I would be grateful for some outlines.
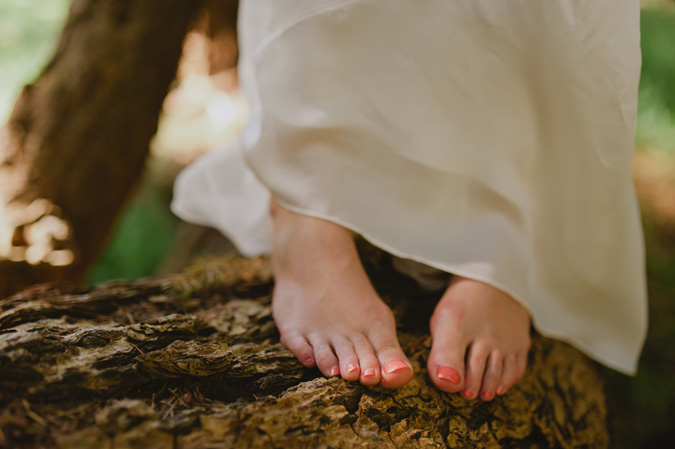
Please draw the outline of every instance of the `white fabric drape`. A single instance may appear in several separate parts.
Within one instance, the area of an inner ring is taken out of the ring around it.
[[[640,68],[638,0],[552,1],[510,0],[244,0],[240,8],[241,78],[251,108],[251,119],[240,139],[189,167],[177,180],[173,210],[187,220],[216,227],[231,238],[248,256],[269,251],[271,225],[267,210],[270,192],[286,207],[301,213],[330,220],[353,230],[392,254],[488,283],[510,294],[530,311],[534,325],[542,334],[567,341],[601,362],[625,373],[634,373],[646,332],[646,294],[641,224],[630,173]]]

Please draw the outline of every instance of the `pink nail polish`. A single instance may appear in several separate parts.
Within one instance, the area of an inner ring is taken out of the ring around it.
[[[371,368],[367,368],[363,373],[363,376],[366,377],[372,377],[376,375],[376,373],[375,369]]]
[[[463,392],[464,395],[469,399],[473,399],[474,397],[474,392],[468,389],[464,389]]]
[[[313,359],[311,358],[306,358],[305,361],[305,365],[312,365],[313,363]]]
[[[393,359],[386,363],[384,369],[385,374],[390,374],[406,369],[410,368],[409,367],[406,363],[401,360],[397,359]]]
[[[485,390],[482,395],[484,399],[488,400],[492,400],[494,398],[494,394],[493,392],[489,390]]]
[[[451,367],[447,366],[439,366],[437,370],[436,376],[441,379],[446,380],[456,385],[459,385],[461,381],[461,377],[458,371]]]
[[[345,369],[347,373],[351,373],[357,370],[359,368],[354,364],[351,363],[346,365]]]
[[[496,393],[499,395],[502,395],[504,392],[504,390],[502,386],[501,385],[496,389]]]
[[[332,376],[336,376],[340,374],[340,371],[338,366],[335,366],[331,368],[330,375]]]

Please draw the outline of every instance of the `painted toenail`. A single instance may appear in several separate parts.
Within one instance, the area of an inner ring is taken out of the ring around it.
[[[376,375],[376,370],[373,368],[369,368],[365,370],[363,374],[364,377],[371,377]]]
[[[493,399],[494,395],[492,391],[488,390],[485,390],[483,393],[483,398],[487,400],[489,400]]]
[[[393,359],[386,363],[384,368],[384,372],[387,374],[391,374],[400,371],[404,369],[408,369],[409,368],[407,364],[401,360],[395,359]]]
[[[501,385],[496,389],[496,393],[499,395],[502,395],[504,392],[504,390],[502,386]]]
[[[340,374],[340,371],[338,366],[333,366],[330,372],[331,377],[332,376],[336,376]]]
[[[357,370],[358,368],[355,364],[351,363],[350,363],[346,365],[345,369],[347,373],[351,373]]]
[[[311,365],[313,363],[313,359],[311,358],[306,358],[305,360],[305,364],[307,365]]]
[[[467,398],[472,399],[474,398],[474,392],[472,390],[466,389],[462,391],[464,392],[463,393]]]
[[[439,366],[436,373],[437,377],[441,379],[446,380],[456,385],[460,385],[461,377],[458,371],[451,367],[447,366]]]

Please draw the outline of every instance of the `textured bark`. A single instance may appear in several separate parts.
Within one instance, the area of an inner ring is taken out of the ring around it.
[[[175,75],[184,36],[203,2],[198,0],[74,0],[68,20],[53,58],[36,82],[24,88],[0,140],[0,297],[37,282],[78,279],[83,275],[105,244],[117,213],[141,174],[151,139],[155,132],[163,100]]]
[[[269,307],[271,284],[269,266],[265,260],[220,259],[202,262],[183,275],[164,279],[102,285],[91,289],[36,287],[0,302],[0,447],[115,448],[205,448],[212,447],[257,448],[279,447],[394,448],[603,448],[608,446],[605,400],[602,379],[595,364],[570,346],[535,335],[527,375],[504,396],[486,404],[437,391],[426,377],[425,364],[431,343],[426,327],[436,296],[420,293],[413,282],[392,272],[387,255],[366,249],[366,260],[375,285],[392,307],[400,324],[399,338],[417,373],[408,385],[395,391],[323,378],[318,371],[303,368],[279,342]]]

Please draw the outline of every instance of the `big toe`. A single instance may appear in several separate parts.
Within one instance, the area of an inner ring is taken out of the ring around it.
[[[463,390],[465,382],[465,366],[464,362],[466,351],[466,347],[462,345],[454,345],[444,339],[435,338],[433,343],[431,352],[428,361],[428,374],[433,384],[440,390],[451,393],[455,393]]]
[[[385,334],[379,335],[375,334],[370,336],[374,348],[381,367],[380,381],[380,385],[386,388],[396,388],[404,385],[412,379],[414,372],[411,364],[403,352],[394,333],[390,335]]]
[[[383,353],[378,353],[378,357],[382,369],[380,385],[386,388],[396,388],[407,384],[412,378],[414,373],[412,366],[400,348],[396,351],[386,351]]]

